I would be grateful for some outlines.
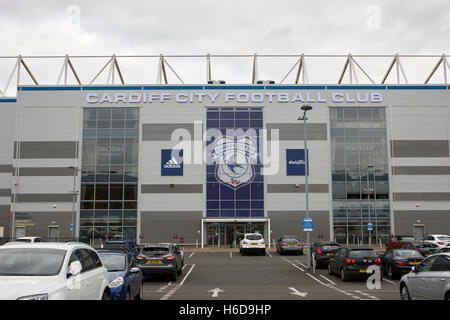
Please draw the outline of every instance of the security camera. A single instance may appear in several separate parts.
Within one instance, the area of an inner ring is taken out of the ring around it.
[[[421,205],[418,203],[416,203],[416,207],[419,207]]]
[[[55,204],[54,203],[53,208],[57,208],[57,205]]]

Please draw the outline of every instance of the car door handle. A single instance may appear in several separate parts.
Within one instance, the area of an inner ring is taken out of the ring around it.
[[[421,278],[422,281],[426,281],[426,278]]]
[[[444,278],[440,278],[440,281],[445,281],[447,279]]]

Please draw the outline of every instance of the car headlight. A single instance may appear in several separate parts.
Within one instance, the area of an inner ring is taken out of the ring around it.
[[[110,282],[109,287],[112,288],[116,288],[122,286],[124,282],[124,279],[121,277],[117,277],[117,278]]]
[[[41,294],[25,296],[17,298],[17,300],[48,300],[48,294],[46,293],[42,294]]]

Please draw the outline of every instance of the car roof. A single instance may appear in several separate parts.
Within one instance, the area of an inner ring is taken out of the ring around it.
[[[16,248],[25,248],[23,249],[29,248],[52,249],[56,249],[69,250],[76,247],[83,247],[91,249],[93,249],[92,247],[84,243],[78,242],[69,242],[65,243],[57,242],[48,242],[28,243],[15,242],[5,246],[0,246],[0,249],[5,248],[9,249]]]
[[[245,236],[250,235],[258,235],[262,236],[262,234],[260,233],[245,233]]]
[[[327,241],[323,242],[319,242],[316,244],[321,245],[337,245],[341,246],[339,243],[330,241]]]
[[[374,250],[373,248],[369,247],[361,247],[354,246],[350,247],[347,247],[347,249],[352,250]]]
[[[39,239],[42,237],[32,236],[28,236],[24,237],[20,237],[16,239],[35,239],[39,238]]]
[[[126,240],[109,240],[107,241],[106,242],[106,243],[113,244],[117,243],[118,244],[124,244],[131,241]]]
[[[442,237],[441,236],[449,237],[449,235],[441,234],[430,234],[428,236]]]
[[[98,250],[98,254],[101,255],[117,255],[126,256],[130,254],[128,253],[116,251],[102,250]]]
[[[151,244],[146,244],[145,243],[144,248],[147,247],[169,247],[173,244],[169,243],[155,243]]]

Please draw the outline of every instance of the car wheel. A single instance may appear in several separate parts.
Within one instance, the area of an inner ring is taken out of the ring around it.
[[[125,300],[128,300],[126,301],[130,300],[130,289],[128,288],[126,293]]]
[[[445,300],[450,301],[450,292],[447,292],[445,296]]]
[[[172,282],[176,282],[177,278],[177,271],[176,273],[175,271],[171,273],[171,275],[170,279]]]
[[[264,257],[266,255],[266,251],[265,250],[261,252]]]
[[[389,279],[393,279],[394,277],[394,273],[393,269],[391,265],[389,265],[388,270],[388,275]]]
[[[136,295],[135,300],[143,300],[144,298],[144,282],[142,281],[140,286],[140,290],[138,294]]]
[[[408,288],[407,287],[405,284],[401,284],[400,288],[400,292],[401,300],[411,300],[411,299]]]
[[[105,290],[102,295],[102,300],[109,300],[110,298],[110,296],[107,290]]]
[[[333,273],[331,267],[330,263],[329,265],[328,263],[328,271],[329,275],[332,275]]]
[[[342,281],[347,281],[348,279],[343,268],[341,268],[340,277]]]
[[[182,267],[177,271],[177,275],[182,275]]]

